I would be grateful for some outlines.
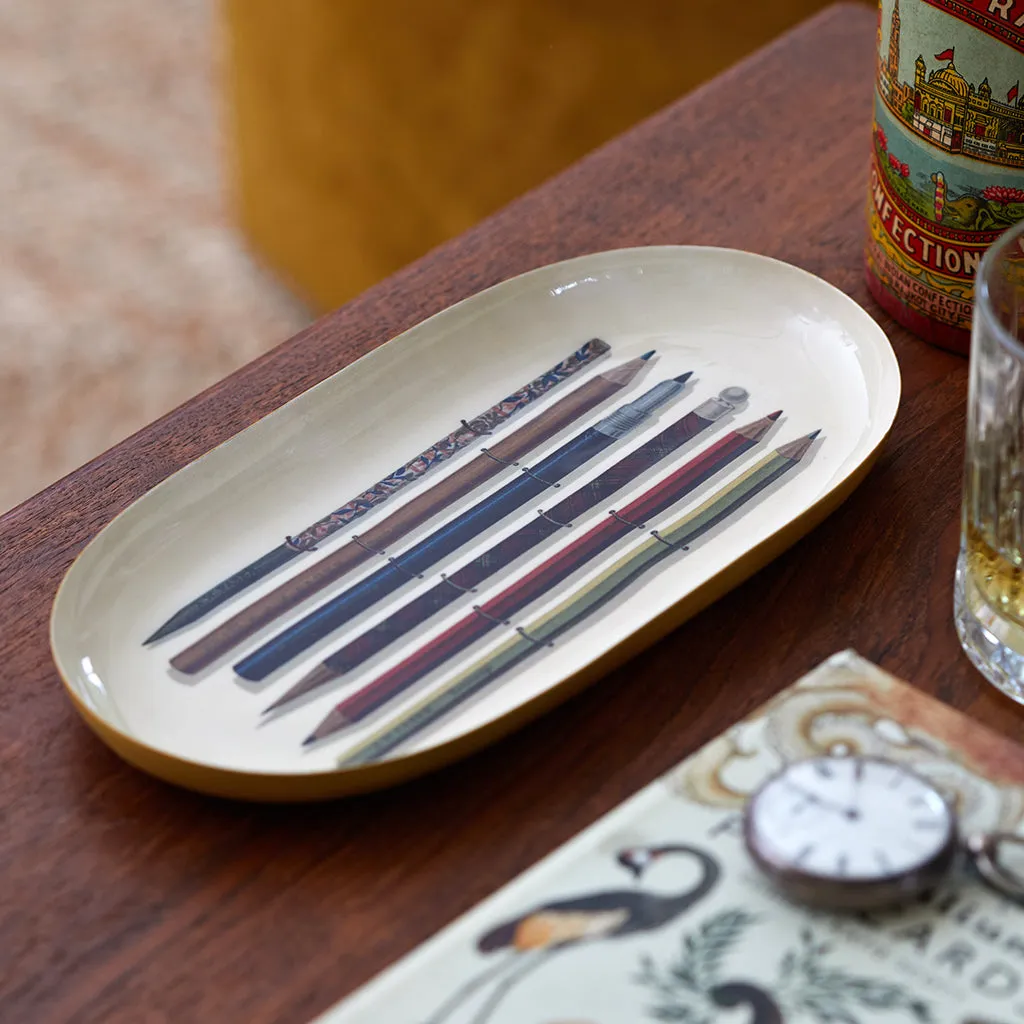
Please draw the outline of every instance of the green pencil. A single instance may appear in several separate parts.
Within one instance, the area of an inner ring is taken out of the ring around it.
[[[651,530],[649,539],[611,564],[604,572],[577,589],[556,606],[520,627],[504,642],[437,689],[426,695],[338,760],[339,766],[350,767],[375,761],[455,709],[497,677],[541,649],[552,645],[553,639],[568,630],[610,601],[645,573],[728,518],[799,463],[820,431],[814,431],[769,453],[740,476],[716,491],[702,505],[670,522],[663,530]]]

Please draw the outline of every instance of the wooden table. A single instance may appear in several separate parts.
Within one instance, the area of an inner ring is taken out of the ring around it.
[[[433,253],[0,519],[0,759],[0,1019],[15,1021],[189,1021],[302,1022],[321,1011],[834,651],[848,646],[1009,735],[1022,731],[1022,714],[983,682],[959,650],[951,619],[951,589],[956,548],[967,362],[922,344],[896,327],[867,297],[861,263],[870,129],[875,12],[863,5],[836,6],[619,139],[460,238]],[[65,698],[47,648],[47,618],[56,586],[72,559],[114,514],[179,467],[401,330],[485,286],[542,264],[594,250],[661,243],[698,243],[747,249],[795,263],[834,283],[872,311],[891,337],[902,367],[905,394],[894,431],[876,467],[848,503],[783,557],[659,645],[547,717],[474,758],[394,791],[313,807],[258,807],[220,802],[173,789],[126,767],[89,734]]]

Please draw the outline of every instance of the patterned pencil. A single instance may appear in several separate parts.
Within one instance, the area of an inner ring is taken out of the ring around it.
[[[339,760],[339,765],[345,767],[376,761],[459,706],[495,679],[536,652],[553,645],[553,640],[588,617],[657,565],[682,550],[731,515],[798,464],[819,432],[815,431],[770,453],[737,479],[721,488],[699,507],[679,517],[660,530],[651,530],[649,540],[619,558],[597,577],[577,589],[555,607],[520,626],[502,645],[481,657],[434,692],[427,695]]]
[[[572,528],[573,523],[693,439],[749,396],[743,388],[729,386],[716,397],[705,401],[549,509],[538,511],[538,517],[504,538],[449,576],[442,574],[440,582],[328,657],[265,711],[273,711],[323,687],[366,661],[449,605],[471,593],[478,586],[557,533]],[[717,469],[716,462],[706,461],[708,475]]]
[[[382,503],[402,488],[425,474],[480,437],[489,434],[495,427],[610,350],[610,345],[599,339],[593,339],[563,360],[474,419],[463,421],[459,428],[437,441],[410,461],[340,507],[221,582],[179,610],[144,642],[153,643],[197,621],[211,611],[303,552],[313,550],[317,543]]]
[[[428,570],[547,490],[575,471],[649,418],[655,410],[682,392],[689,373],[659,383],[633,401],[617,409],[591,427],[586,428],[533,467],[522,467],[518,476],[442,526],[397,557],[390,557],[386,564],[293,624],[235,666],[235,671],[245,679],[260,681],[311,646]]]
[[[763,438],[781,413],[777,412],[731,432],[640,495],[639,497],[554,553],[539,566],[472,611],[427,644],[336,706],[306,740],[308,744],[357,722],[373,712],[493,630],[506,623],[509,618],[562,583],[589,562],[694,491],[702,483],[747,452]]]
[[[598,374],[491,447],[481,447],[480,454],[431,487],[414,497],[361,535],[353,535],[347,543],[232,616],[228,620],[170,660],[173,667],[189,675],[207,667],[250,636],[351,572],[451,505],[507,469],[528,453],[610,398],[629,385],[654,353],[649,353]]]

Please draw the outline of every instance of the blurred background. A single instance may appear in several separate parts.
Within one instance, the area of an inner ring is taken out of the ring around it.
[[[1,513],[347,300],[826,5],[825,0],[750,0],[746,3],[697,3],[692,0],[381,0],[174,0],[0,0],[0,456]]]

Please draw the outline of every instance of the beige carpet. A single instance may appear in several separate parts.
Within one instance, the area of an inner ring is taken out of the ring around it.
[[[1,513],[298,330],[309,314],[252,261],[230,221],[223,190],[215,9],[212,0],[0,0],[0,473]]]

